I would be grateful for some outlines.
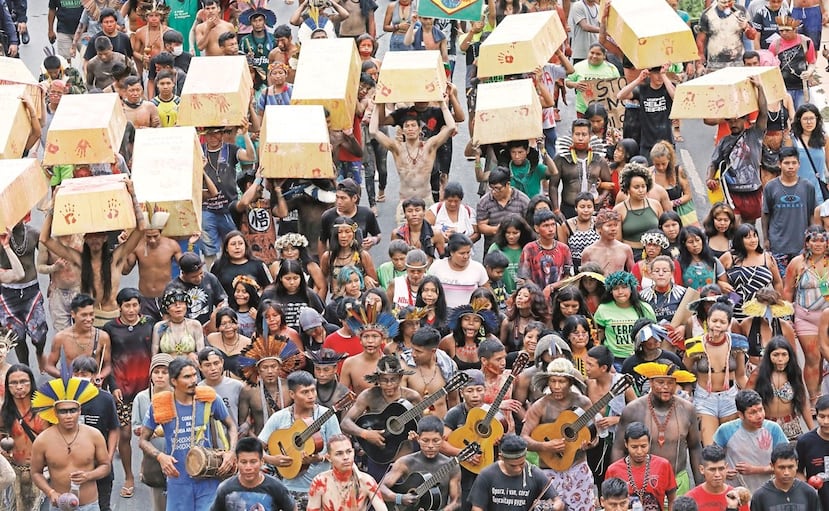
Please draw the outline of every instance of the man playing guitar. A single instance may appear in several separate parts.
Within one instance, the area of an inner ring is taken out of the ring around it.
[[[462,426],[466,423],[469,410],[483,405],[484,385],[484,375],[479,369],[469,369],[464,371],[470,378],[460,391],[462,402],[450,409],[446,415],[444,425],[444,436],[448,438],[451,432]],[[461,500],[461,511],[470,511],[469,493],[477,475],[461,466],[461,487],[462,491]],[[441,449],[442,453],[448,456],[456,456],[462,450],[445,441]],[[480,454],[469,461],[473,464],[477,464],[480,459]]]
[[[491,404],[500,391],[510,372],[505,372],[506,364],[506,349],[500,341],[493,339],[484,339],[478,347],[478,354],[481,361],[481,369],[484,376],[485,388],[483,402]],[[505,417],[508,428],[506,432],[515,432],[515,425],[513,417],[513,412],[520,420],[524,419],[525,410],[520,402],[511,398],[514,385],[510,385],[500,408]]]
[[[591,406],[591,402],[586,396],[587,392],[584,378],[568,359],[560,358],[552,361],[546,371],[539,371],[533,378],[532,385],[537,389],[549,387],[550,393],[530,406],[525,417],[521,436],[526,440],[528,450],[538,452],[542,457],[545,453],[554,454],[564,453],[567,441],[562,438],[541,442],[534,440],[530,435],[537,426],[554,422],[563,411],[577,407],[583,410]],[[595,444],[595,438],[591,444],[582,445],[569,469],[562,472],[551,470],[547,471],[553,476],[553,486],[558,494],[562,496],[568,509],[572,511],[592,511],[594,504],[593,499],[581,497],[592,494],[593,478],[592,472],[587,463],[585,451]],[[573,384],[579,388],[581,395],[573,390]],[[542,468],[548,468],[544,462],[540,461]]]

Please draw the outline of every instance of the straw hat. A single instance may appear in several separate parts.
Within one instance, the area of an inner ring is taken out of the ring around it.
[[[565,358],[556,358],[547,367],[546,371],[540,371],[533,375],[531,383],[533,389],[539,392],[544,392],[548,387],[549,377],[556,376],[566,377],[585,395],[587,391],[585,378],[575,367],[571,361]]]

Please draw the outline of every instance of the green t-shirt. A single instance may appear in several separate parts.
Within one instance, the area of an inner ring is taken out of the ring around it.
[[[194,24],[199,6],[198,0],[183,0],[170,3],[171,10],[168,16],[168,24],[169,28],[174,29],[181,33],[183,37],[183,50],[186,52],[195,52],[196,48],[190,48],[190,32]]]
[[[380,286],[384,289],[386,289],[393,279],[399,276],[406,275],[406,271],[397,271],[390,260],[381,264],[376,270]]]
[[[574,82],[619,78],[618,68],[606,61],[597,66],[591,66],[587,60],[583,60],[574,65],[574,73],[568,76],[566,80]],[[588,105],[580,91],[576,91],[576,111],[583,114],[586,110]]]
[[[505,255],[510,262],[504,273],[503,280],[507,293],[511,295],[515,290],[517,286],[515,281],[518,270],[522,249],[513,249],[508,247],[502,248],[493,243],[489,248],[488,253],[499,251]]]
[[[678,9],[685,11],[689,15],[690,19],[698,20],[700,18],[701,14],[705,8],[705,0],[679,0],[678,5]]]
[[[621,308],[613,302],[600,304],[594,315],[594,320],[596,324],[604,329],[604,343],[616,358],[624,359],[632,355],[634,351],[634,345],[629,336],[633,325],[640,317],[634,307]],[[656,318],[651,306],[643,302],[639,303],[647,318],[655,322]]]
[[[547,176],[547,166],[540,162],[534,169],[530,169],[530,161],[526,160],[523,165],[518,166],[510,162],[509,167],[511,171],[511,186],[525,193],[528,197],[532,198],[541,193],[541,183]]]

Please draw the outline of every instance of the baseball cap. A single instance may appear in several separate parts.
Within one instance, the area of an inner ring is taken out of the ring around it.
[[[201,268],[204,264],[199,255],[192,252],[185,252],[180,258],[178,263],[182,273],[191,273],[195,272]]]
[[[337,191],[344,191],[352,196],[360,196],[361,190],[360,185],[355,182],[352,178],[347,178],[337,184]]]

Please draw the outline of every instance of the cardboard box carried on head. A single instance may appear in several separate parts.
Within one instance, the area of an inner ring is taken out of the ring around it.
[[[253,83],[245,56],[212,56],[196,57],[192,59],[183,88],[180,95],[181,99],[179,106],[177,125],[182,126],[213,127],[224,126],[240,126],[248,114],[251,99]]]
[[[194,127],[172,127],[161,129],[145,129],[136,131],[132,165],[132,178],[136,197],[143,208],[147,229],[159,229],[164,236],[189,236],[201,231],[203,168],[203,153]]]
[[[323,107],[319,105],[270,105],[266,107],[260,134],[259,159],[264,178],[288,178],[329,179],[335,177],[328,130],[326,126]]]
[[[329,111],[331,128],[337,130],[349,129],[353,127],[361,69],[361,61],[355,44],[352,38],[340,38],[336,39],[311,39],[303,43],[298,63],[291,100],[291,105],[321,105]]]
[[[0,159],[17,159],[22,157],[25,150],[25,146],[31,131],[31,126],[28,113],[22,100],[13,95],[5,95],[0,93],[0,128]],[[12,87],[8,85],[0,87]]]
[[[0,160],[0,228],[4,229],[13,227],[24,218],[39,201],[49,193],[49,181],[37,160],[32,158],[24,159],[8,159]]]
[[[126,187],[127,176],[123,174],[115,174],[71,179],[63,181],[54,198],[54,212],[52,226],[52,235],[56,236],[80,233],[91,233],[115,231],[135,228],[137,224],[132,198]]]
[[[741,117],[757,110],[757,93],[749,78],[757,75],[765,95],[767,103],[772,105],[783,99],[786,91],[780,68],[775,66],[764,67],[733,67],[725,68],[692,80],[679,84],[676,89],[670,115],[672,119],[724,118],[728,119]]]
[[[607,20],[607,33],[620,48],[637,69],[648,69],[670,63],[679,63],[698,60],[699,56],[694,36],[690,28],[668,4],[665,0],[612,0]],[[605,0],[600,7],[600,13],[605,7]]]
[[[25,92],[28,98],[31,102],[39,118],[43,116],[44,93],[35,76],[31,73],[22,59],[5,57],[0,56],[0,85],[11,84],[21,84],[25,86]]]
[[[54,115],[47,134],[43,161],[43,165],[113,163],[117,161],[116,153],[119,152],[127,122],[120,97],[115,92],[101,94],[76,94],[63,96]]]
[[[556,11],[543,11],[534,13],[518,14],[507,16],[480,46],[478,61],[477,76],[480,78],[533,72],[537,67],[545,65],[566,39],[567,35]]]
[[[503,82],[481,84],[478,86],[473,143],[477,145],[497,143],[513,140],[525,140],[534,139],[543,135],[541,120],[542,110],[539,98],[531,79],[522,79]]]
[[[421,102],[443,101],[447,80],[442,58],[438,50],[426,50],[424,51],[389,51],[385,55],[378,79],[375,95],[375,103]]]

